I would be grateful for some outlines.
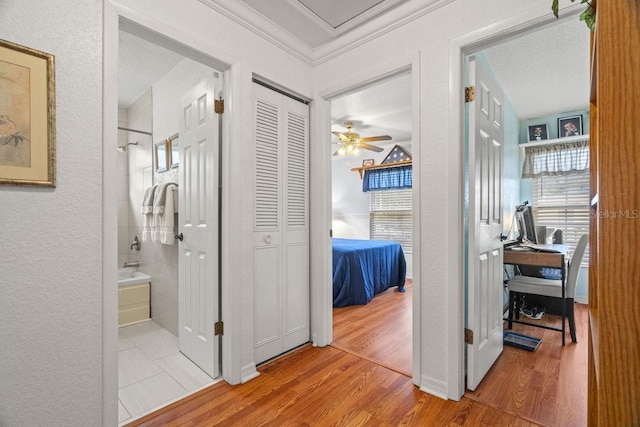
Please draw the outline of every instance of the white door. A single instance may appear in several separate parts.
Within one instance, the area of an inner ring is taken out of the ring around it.
[[[309,263],[308,190],[308,106],[285,96],[256,84],[254,88],[255,173],[254,271],[255,328],[254,357],[257,364],[309,341],[310,336]]]
[[[503,157],[504,148],[503,109],[503,95],[499,87],[476,58],[472,57],[469,64],[469,84],[475,86],[475,101],[469,103],[468,119],[469,125],[469,224],[468,257],[468,299],[467,328],[473,332],[473,344],[467,344],[467,387],[472,390],[476,388],[503,350],[503,249],[500,237],[503,230],[502,205]]]
[[[183,236],[183,241],[179,242],[179,350],[213,378],[219,376],[219,338],[214,336],[214,324],[218,319],[218,177],[219,117],[214,111],[215,77],[212,73],[183,97],[180,121],[179,136],[180,177],[179,186],[179,231]]]

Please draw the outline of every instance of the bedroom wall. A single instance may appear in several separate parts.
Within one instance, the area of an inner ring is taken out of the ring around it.
[[[459,64],[450,56],[453,41],[466,39],[474,40],[500,28],[516,27],[538,17],[549,15],[548,1],[508,2],[501,0],[490,0],[479,2],[460,0],[446,5],[390,32],[379,34],[358,46],[336,55],[314,68],[314,81],[319,93],[356,81],[364,73],[357,67],[345,70],[344,63],[359,64],[379,64],[419,56],[419,69],[416,74],[419,84],[420,135],[414,135],[413,145],[419,144],[419,176],[414,176],[414,182],[418,181],[420,190],[420,259],[415,259],[414,264],[420,268],[421,285],[419,302],[420,310],[419,387],[431,393],[456,399],[461,395],[459,362],[462,349],[457,330],[462,330],[459,303],[461,299],[461,254],[459,249],[462,238],[460,213],[462,190],[458,184],[462,175],[459,140],[450,138],[450,132],[457,128],[459,117],[451,116],[450,87],[461,77],[452,72]],[[414,160],[418,151],[414,149]]]
[[[374,159],[375,164],[380,164],[397,143],[411,153],[411,142],[400,142],[389,144],[376,144],[385,150],[379,153],[371,151],[363,151],[357,156],[332,156],[332,228],[334,237],[360,239],[370,239],[369,200],[369,194],[362,191],[362,181],[357,171],[351,171],[351,168],[362,166],[362,159]],[[405,256],[407,264],[407,278],[413,278],[413,257],[411,253],[406,252]],[[335,146],[331,147],[335,152]]]

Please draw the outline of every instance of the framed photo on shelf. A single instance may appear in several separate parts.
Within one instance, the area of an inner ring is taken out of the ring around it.
[[[537,124],[528,126],[528,142],[538,141],[545,140],[549,139],[549,135],[548,128],[547,124]]]
[[[574,136],[583,134],[582,115],[572,116],[562,118],[558,118],[558,138]]]
[[[374,159],[363,159],[362,164],[363,167],[368,166],[373,166],[375,163]]]
[[[55,95],[54,56],[50,54],[0,39],[0,184],[28,186],[55,187]]]

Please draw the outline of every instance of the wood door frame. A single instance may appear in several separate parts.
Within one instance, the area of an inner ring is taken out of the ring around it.
[[[241,61],[207,40],[187,35],[168,23],[135,10],[120,6],[109,0],[104,3],[103,141],[117,141],[118,55],[119,49],[118,36],[122,23],[140,29],[148,41],[158,44],[159,40],[171,44],[173,49],[184,56],[202,63],[223,74],[223,92],[228,100],[234,94],[242,94],[241,83],[243,75]],[[104,216],[102,234],[103,249],[102,264],[103,278],[102,331],[103,335],[102,382],[102,409],[103,425],[118,425],[118,367],[117,288],[112,284],[116,283],[117,247],[117,157],[113,145],[103,143],[102,207]],[[235,268],[239,268],[236,254],[241,249],[229,236],[229,231],[237,227],[238,220],[229,214],[234,210],[238,211],[237,203],[229,194],[228,183],[242,178],[240,168],[232,169],[224,166],[222,174],[222,232],[219,237],[222,241],[220,269],[222,274],[220,306],[233,307],[232,301],[238,300],[239,290],[227,285],[230,281],[227,276]],[[222,339],[222,378],[233,385],[242,382],[243,368],[240,363],[241,343],[238,339],[242,314],[240,309],[223,312],[227,332]],[[228,108],[221,126],[223,156],[221,160],[223,166],[240,162],[241,151],[229,143],[231,137],[239,140],[243,124],[239,113],[234,113],[234,108]]]
[[[458,144],[452,144],[456,163],[449,166],[459,171],[459,175],[450,181],[450,190],[462,195],[468,183],[464,175],[465,149],[468,142],[465,137],[466,121],[464,111],[465,103],[463,94],[467,76],[465,66],[466,57],[519,35],[551,25],[565,19],[575,19],[583,11],[578,3],[563,8],[561,16],[558,20],[546,10],[533,9],[479,29],[474,30],[449,41],[449,113],[450,121],[449,136],[451,141],[458,141]],[[450,338],[457,337],[457,339],[449,339],[447,345],[450,360],[455,361],[449,364],[448,370],[449,388],[449,399],[460,400],[465,392],[466,362],[466,350],[464,340],[466,285],[466,264],[461,261],[459,269],[449,264],[450,274],[459,275],[458,288],[449,293],[448,325],[456,325],[455,329],[450,327],[447,332],[451,333]],[[464,239],[464,220],[467,209],[461,196],[457,213],[458,227],[457,233],[460,244],[455,255],[462,261],[466,243]]]
[[[333,331],[332,261],[332,249],[331,238],[328,231],[332,228],[331,221],[332,216],[331,181],[325,178],[331,175],[331,153],[326,144],[311,144],[310,204],[316,207],[310,211],[311,237],[311,257],[314,261],[311,265],[311,334],[314,345],[325,346],[331,344]],[[416,54],[396,59],[362,70],[344,80],[335,86],[321,89],[311,105],[312,128],[312,141],[326,141],[326,136],[331,130],[331,100],[363,89],[401,72],[411,71],[412,140],[420,141],[420,102],[419,98],[420,56]],[[412,333],[412,351],[413,361],[412,374],[414,384],[422,387],[421,372],[421,350],[420,297],[420,268],[413,270]],[[419,205],[420,181],[414,178],[412,195],[413,201],[413,236],[419,236],[420,224],[420,212]],[[413,176],[420,176],[420,144],[414,144],[412,151],[414,161],[413,166]],[[420,258],[420,238],[414,238],[412,255],[415,260]]]

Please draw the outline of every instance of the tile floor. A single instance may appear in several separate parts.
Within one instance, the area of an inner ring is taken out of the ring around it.
[[[118,404],[119,424],[122,425],[214,382],[208,375],[194,364],[178,350],[178,338],[151,320],[138,324],[119,328],[118,377]]]

